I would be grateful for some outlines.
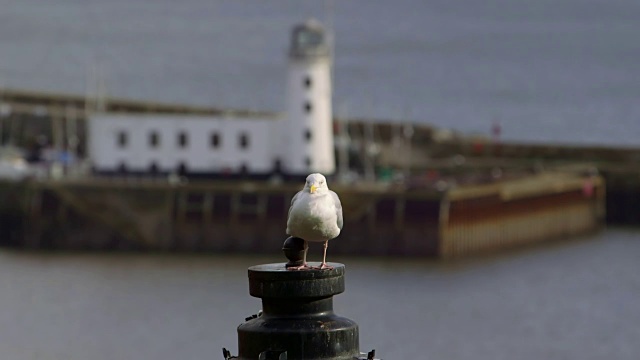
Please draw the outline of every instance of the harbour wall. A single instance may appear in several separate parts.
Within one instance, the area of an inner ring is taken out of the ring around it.
[[[31,181],[20,183],[4,183],[0,188],[3,207],[0,211],[0,229],[3,245],[36,249],[182,251],[265,253],[279,248],[284,240],[289,201],[298,189],[298,184],[270,184],[262,182],[217,182],[177,184],[148,180],[85,179],[56,181]],[[410,189],[386,185],[331,186],[341,196],[345,217],[345,227],[340,236],[329,243],[330,253],[361,255],[438,257],[447,258],[498,250],[528,243],[537,243],[566,238],[600,229],[604,224],[604,182],[597,176],[586,177],[563,174],[542,174],[486,184],[458,186],[449,189],[421,188]]]

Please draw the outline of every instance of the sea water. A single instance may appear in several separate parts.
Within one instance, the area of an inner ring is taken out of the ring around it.
[[[508,252],[493,256],[443,262],[423,259],[342,257],[328,253],[328,259],[346,264],[346,292],[334,297],[334,308],[337,314],[356,320],[360,327],[360,344],[362,352],[376,348],[377,357],[385,359],[510,360],[610,359],[635,360],[640,352],[640,276],[640,234],[639,230],[613,229],[594,236]],[[285,261],[279,248],[265,256],[233,256],[169,254],[40,253],[0,250],[0,354],[3,359],[21,360],[44,359],[84,360],[139,359],[169,360],[180,359],[222,359],[222,346],[237,354],[236,327],[247,317],[260,311],[260,300],[249,296],[247,267],[258,264]],[[321,258],[321,247],[312,247],[308,259],[315,261]],[[345,237],[331,241],[349,241]]]

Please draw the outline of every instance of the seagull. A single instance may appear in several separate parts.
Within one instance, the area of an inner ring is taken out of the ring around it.
[[[343,218],[341,202],[337,194],[329,189],[325,177],[317,172],[307,176],[304,188],[292,197],[288,216],[286,233],[291,236],[301,238],[306,241],[315,242],[324,242],[324,252],[322,264],[316,269],[333,269],[326,262],[326,254],[329,240],[337,237],[340,233],[343,226]],[[307,263],[305,250],[302,266],[289,268],[295,270],[312,269]]]

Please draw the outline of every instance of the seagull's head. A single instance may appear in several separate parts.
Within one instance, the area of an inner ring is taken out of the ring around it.
[[[327,184],[326,179],[323,175],[318,173],[314,173],[307,176],[305,185],[304,190],[312,194],[323,194],[329,191]]]

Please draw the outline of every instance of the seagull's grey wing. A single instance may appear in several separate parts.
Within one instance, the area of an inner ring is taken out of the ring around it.
[[[337,225],[341,230],[343,227],[343,213],[340,199],[336,193],[330,190],[329,191],[334,201],[336,210],[337,218]]]
[[[294,203],[299,199],[302,192],[303,191],[300,191],[294,195],[291,200],[291,204],[289,209],[288,212],[287,223],[286,234],[291,236],[289,226],[291,212],[294,206]]]
[[[302,192],[303,191],[299,191],[292,197],[290,207],[288,213],[288,219],[289,217],[294,204],[297,200],[299,196]]]

